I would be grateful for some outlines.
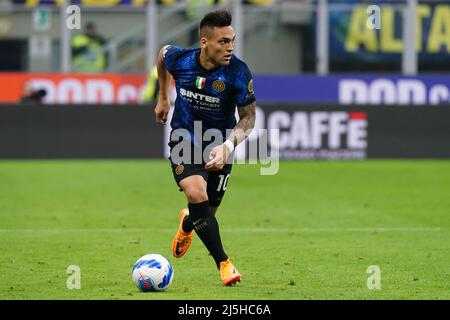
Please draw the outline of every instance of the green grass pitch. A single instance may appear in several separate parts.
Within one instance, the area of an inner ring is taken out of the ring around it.
[[[189,252],[181,260],[171,257],[171,241],[178,225],[178,211],[186,205],[184,195],[177,190],[167,161],[0,161],[0,299],[275,299],[450,299],[450,161],[401,161],[281,162],[279,174],[261,177],[258,165],[235,165],[222,206],[217,213],[225,249],[243,276],[242,283],[233,287],[223,287],[212,259],[196,235]],[[175,275],[173,283],[167,291],[159,293],[140,293],[131,280],[131,267],[138,258],[147,253],[159,253],[167,257],[174,267]],[[69,276],[66,272],[69,265],[80,266],[81,289],[68,290],[66,283]],[[369,266],[379,266],[381,288],[370,290],[367,283],[372,274],[367,272]]]

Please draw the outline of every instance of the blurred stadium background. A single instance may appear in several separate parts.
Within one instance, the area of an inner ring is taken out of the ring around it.
[[[74,157],[107,157],[116,156],[131,157],[161,157],[162,143],[146,149],[142,132],[159,131],[158,126],[143,122],[140,128],[126,130],[132,143],[123,141],[124,135],[106,138],[98,121],[120,119],[127,112],[145,112],[141,109],[132,108],[114,113],[115,109],[81,108],[86,105],[151,105],[158,93],[157,75],[153,67],[157,51],[166,43],[192,48],[198,44],[197,28],[200,17],[213,8],[226,7],[233,13],[237,36],[235,53],[248,63],[254,75],[254,85],[261,105],[259,127],[291,129],[307,121],[308,128],[324,139],[331,132],[332,145],[309,136],[298,137],[294,134],[282,134],[281,149],[283,158],[335,158],[360,159],[378,157],[448,157],[450,153],[448,146],[447,108],[432,106],[449,104],[450,94],[450,26],[450,1],[375,1],[380,16],[379,29],[367,27],[377,12],[369,8],[375,2],[334,0],[259,0],[239,1],[223,0],[155,1],[133,0],[73,1],[31,0],[21,1],[3,0],[0,4],[0,63],[1,103],[16,105],[16,108],[2,108],[3,117],[12,117],[18,122],[15,128],[9,120],[8,130],[2,127],[2,148],[0,156],[8,158],[45,156]],[[348,113],[308,114],[303,120],[281,105],[306,106],[329,105],[328,111],[343,111]],[[21,117],[17,104],[32,104],[36,102],[46,105],[79,105],[79,108],[52,108],[25,109],[34,116]],[[346,109],[343,105],[402,105],[416,108],[381,108]],[[53,115],[61,121],[84,123],[83,131],[73,125],[55,126]],[[115,114],[90,121],[97,109]],[[53,135],[60,132],[63,140],[51,140],[39,134]],[[76,141],[84,139],[87,134],[92,143],[83,147]],[[22,130],[28,118],[35,130]],[[90,40],[85,35],[89,28],[94,30]],[[120,152],[115,142],[127,146]],[[77,13],[72,4],[79,7],[79,16],[74,18]],[[57,114],[75,112],[78,116]],[[127,126],[122,120],[114,125]],[[429,133],[425,136],[417,133],[425,130]],[[30,120],[41,115],[39,122]],[[95,147],[96,138],[102,146]],[[323,129],[320,122],[329,123]],[[66,127],[74,129],[69,134]],[[71,30],[71,25],[80,27]]]
[[[224,236],[241,262],[249,284],[239,292],[209,291],[209,284],[188,281],[188,268],[176,260],[174,289],[157,298],[182,299],[229,299],[418,298],[449,299],[450,182],[450,1],[400,0],[219,0],[0,0],[0,211],[1,265],[0,298],[146,298],[135,293],[127,271],[138,257],[152,250],[170,257],[169,244],[183,198],[177,193],[165,160],[168,129],[154,123],[153,109],[158,90],[156,77],[152,70],[158,49],[165,44],[196,48],[198,19],[211,9],[226,7],[233,13],[233,25],[237,35],[235,53],[246,61],[252,71],[258,106],[257,128],[280,129],[280,174],[264,180],[254,168],[238,167],[228,197],[242,204],[223,203]],[[66,266],[76,263],[85,271],[85,291],[81,293],[65,290]],[[283,275],[266,274],[261,266],[267,266],[260,248],[258,258],[251,249],[260,233]],[[379,264],[386,277],[381,295],[366,288],[366,267]],[[214,268],[198,243],[194,257],[208,265],[201,271],[215,282]],[[27,272],[26,262],[40,275],[24,286],[16,270]],[[377,9],[367,10],[372,4],[381,9],[379,29],[369,28]],[[83,35],[88,27],[96,30],[95,41],[87,43]],[[301,253],[291,257],[289,244],[294,238]],[[78,24],[73,5],[80,6],[80,30],[66,27]],[[256,210],[246,202],[245,191],[258,203]],[[244,231],[240,242],[232,237],[239,228]],[[111,249],[113,264],[101,259]],[[102,272],[118,277],[111,284]],[[60,159],[97,159],[92,161],[64,161]],[[246,157],[246,146],[241,147],[239,156]],[[245,218],[240,213],[242,207],[249,212]],[[274,185],[281,193],[269,192]]]

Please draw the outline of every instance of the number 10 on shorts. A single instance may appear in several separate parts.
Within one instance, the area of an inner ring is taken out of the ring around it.
[[[220,192],[221,190],[226,191],[228,181],[230,174],[226,174],[228,175],[219,175],[219,179],[220,179],[217,190],[216,191]]]

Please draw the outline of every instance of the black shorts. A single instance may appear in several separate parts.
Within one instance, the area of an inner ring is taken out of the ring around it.
[[[188,164],[182,163],[174,163],[170,156],[169,158],[174,178],[178,186],[179,186],[180,181],[189,176],[198,175],[202,176],[207,183],[207,193],[210,205],[215,207],[219,206],[225,193],[232,168],[232,164],[228,163],[219,171],[207,171],[205,168],[205,163],[199,164],[193,164],[193,162]],[[169,144],[171,150],[173,145]],[[179,191],[183,191],[181,187]]]

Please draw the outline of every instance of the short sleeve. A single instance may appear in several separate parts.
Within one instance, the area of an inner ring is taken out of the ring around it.
[[[249,69],[246,64],[243,64],[238,73],[237,80],[237,93],[236,102],[238,107],[246,106],[256,101],[253,86],[253,80],[252,75]]]
[[[181,55],[184,50],[181,48],[171,45],[167,45],[163,47],[163,59],[165,66],[168,71],[172,73],[172,71],[176,66],[177,65],[179,56]]]

